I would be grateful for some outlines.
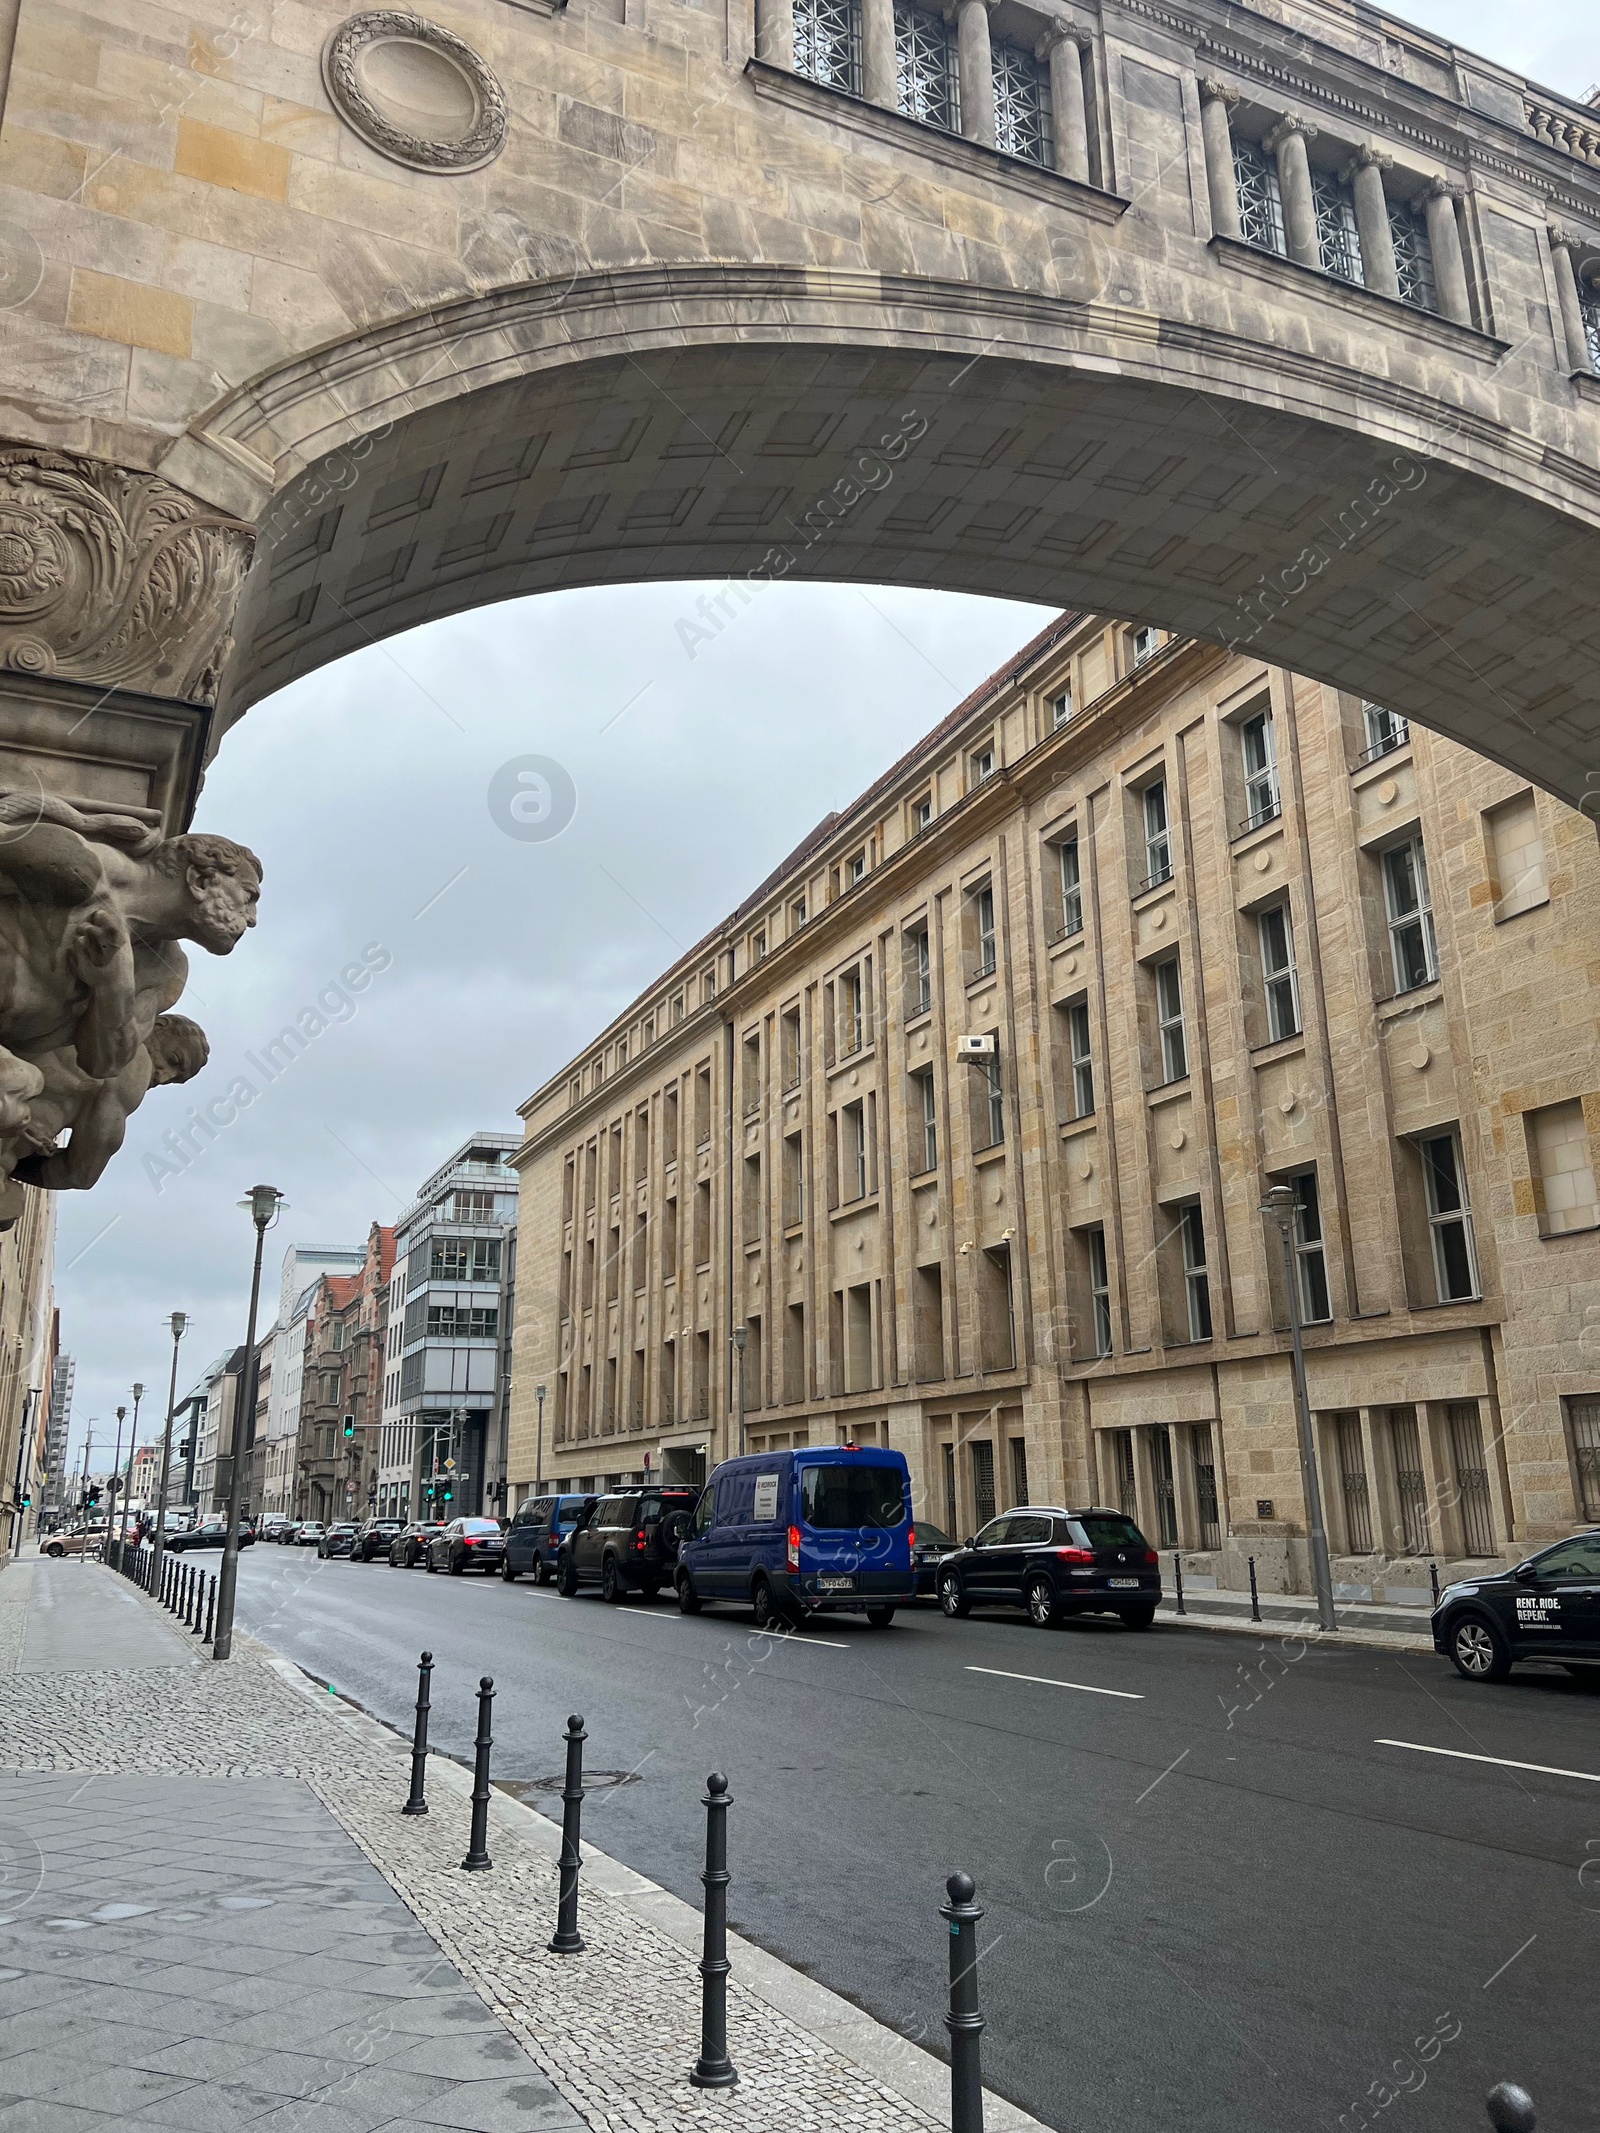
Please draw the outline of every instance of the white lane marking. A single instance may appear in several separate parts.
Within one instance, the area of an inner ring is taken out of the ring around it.
[[[1479,1990],[1487,1990],[1528,1948],[1532,1946],[1538,1935],[1534,1934],[1484,1982]]]
[[[968,1665],[965,1671],[1034,1683],[1128,1700],[1146,1700],[1142,1693],[1120,1691],[1046,1677],[978,1666]]]
[[[1542,1774],[1562,1776],[1600,1784],[1600,1773],[1583,1772],[1551,1766],[1390,1739],[1378,1738],[1374,1743],[1417,1752]]]
[[[854,1648],[848,1643],[823,1639],[806,1634],[788,1631],[765,1631],[757,1629],[749,1634],[767,1637],[780,1644],[793,1644],[800,1648],[818,1647],[845,1650]]]
[[[1186,1748],[1166,1768],[1138,1797],[1134,1804],[1140,1804],[1192,1751]]]

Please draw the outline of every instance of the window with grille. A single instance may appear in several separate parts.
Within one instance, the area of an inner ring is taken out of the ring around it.
[[[1213,1338],[1213,1328],[1203,1213],[1199,1202],[1191,1202],[1180,1210],[1182,1257],[1189,1340],[1197,1342]]]
[[[1180,969],[1177,956],[1157,964],[1154,971],[1163,1082],[1171,1082],[1184,1078],[1188,1071],[1187,1044]]]
[[[1258,143],[1235,135],[1232,143],[1242,238],[1247,243],[1283,256],[1288,256],[1281,194],[1275,161]]]
[[[1219,1502],[1211,1425],[1196,1425],[1191,1433],[1191,1442],[1200,1548],[1208,1550],[1219,1549],[1221,1541]]]
[[[1362,706],[1366,744],[1362,761],[1376,760],[1407,745],[1410,737],[1408,720],[1378,704],[1367,702]]]
[[[1438,957],[1425,854],[1420,836],[1385,853],[1382,862],[1396,994],[1414,990],[1437,979]]]
[[[1565,1401],[1566,1415],[1577,1482],[1577,1493],[1581,1514],[1586,1521],[1600,1523],[1600,1395],[1587,1398],[1572,1398]]]
[[[1154,888],[1172,877],[1171,841],[1165,781],[1160,779],[1144,789],[1142,798],[1147,874],[1140,889]]]
[[[1069,1005],[1066,1011],[1075,1118],[1083,1118],[1093,1114],[1095,1107],[1095,1091],[1091,1044],[1091,1027],[1088,1006],[1084,1001]]]
[[[1170,1436],[1164,1425],[1149,1430],[1151,1478],[1154,1492],[1159,1545],[1165,1548],[1177,1548],[1178,1542],[1174,1476]]]
[[[1302,1026],[1291,914],[1286,903],[1259,914],[1258,925],[1265,1001],[1270,1039],[1277,1042],[1298,1035]]]
[[[1408,1555],[1426,1557],[1431,1549],[1426,1472],[1423,1467],[1417,1419],[1413,1407],[1391,1409],[1388,1422],[1400,1524],[1400,1541]]]
[[[1014,1506],[1025,1506],[1029,1503],[1026,1445],[1025,1439],[1013,1438],[1010,1443],[1012,1501]]]
[[[948,1532],[953,1535],[960,1531],[958,1516],[955,1453],[954,1444],[947,1443],[943,1446],[945,1493],[946,1523]]]
[[[941,15],[919,7],[898,3],[894,8],[894,21],[898,106],[902,114],[948,131],[959,131],[959,102],[954,30]]]
[[[1097,1225],[1086,1232],[1086,1246],[1094,1352],[1095,1357],[1109,1356],[1112,1352],[1112,1321],[1108,1261],[1104,1229]]]
[[[860,10],[856,0],[794,0],[794,43],[795,71],[823,84],[857,94],[862,92]]]
[[[1590,369],[1600,374],[1600,292],[1590,280],[1580,278],[1578,283],[1579,303],[1584,332],[1585,350]]]
[[[1083,931],[1083,913],[1079,841],[1074,836],[1058,846],[1062,903],[1062,917],[1061,938],[1069,938]]]
[[[996,146],[1003,152],[1047,166],[1051,164],[1052,129],[1047,72],[1033,54],[1013,45],[995,42],[992,48]]]
[[[1389,218],[1401,300],[1421,310],[1435,312],[1438,308],[1431,249],[1425,214],[1411,205],[1390,201]]]
[[[1319,171],[1312,174],[1312,190],[1321,265],[1329,273],[1358,285],[1363,283],[1362,257],[1352,189],[1332,173]]]
[[[1135,1519],[1137,1510],[1136,1466],[1131,1430],[1122,1429],[1109,1432],[1116,1506],[1128,1519]]]
[[[1361,1422],[1358,1413],[1345,1412],[1334,1416],[1336,1444],[1347,1551],[1353,1554],[1369,1554],[1374,1548],[1369,1487]]]
[[[970,1445],[970,1468],[973,1493],[975,1523],[980,1529],[994,1518],[996,1508],[993,1445],[989,1440],[977,1440]]]
[[[1273,720],[1269,711],[1264,711],[1242,723],[1240,734],[1247,811],[1240,830],[1248,831],[1276,818],[1281,813]]]
[[[1477,1401],[1450,1403],[1446,1409],[1446,1421],[1451,1447],[1464,1550],[1468,1556],[1493,1556],[1496,1552],[1487,1467]]]
[[[1453,1132],[1422,1139],[1418,1144],[1423,1167],[1438,1297],[1439,1302],[1472,1298],[1479,1294],[1471,1213],[1459,1141]]]

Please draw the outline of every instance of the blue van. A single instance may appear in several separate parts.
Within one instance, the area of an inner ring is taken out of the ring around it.
[[[887,1627],[898,1605],[912,1602],[916,1586],[910,1481],[905,1456],[888,1449],[819,1446],[733,1458],[716,1467],[700,1499],[680,1553],[676,1581],[680,1607],[687,1615],[719,1600],[752,1606],[761,1629],[791,1625],[814,1611],[863,1611],[872,1627]]]
[[[531,1572],[536,1583],[544,1584],[555,1574],[562,1545],[600,1499],[592,1494],[554,1494],[528,1500],[519,1506],[509,1526],[502,1574],[507,1582],[513,1582],[524,1572]]]

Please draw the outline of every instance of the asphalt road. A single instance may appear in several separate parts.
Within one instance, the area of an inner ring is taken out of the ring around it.
[[[497,1679],[494,1774],[555,1814],[566,1714],[585,1715],[590,1771],[634,1774],[585,1801],[585,1837],[691,1900],[698,1900],[704,1776],[719,1767],[731,1777],[731,1920],[740,1931],[934,2050],[941,2048],[946,1934],[937,1913],[947,1872],[964,1867],[980,1887],[985,2081],[1064,2133],[1267,2133],[1382,2124],[1388,2133],[1476,2133],[1488,2087],[1515,2078],[1535,2095],[1543,2133],[1600,2133],[1600,1696],[1553,1670],[1519,1669],[1504,1686],[1470,1687],[1442,1659],[1158,1627],[1145,1635],[1091,1622],[1043,1632],[1003,1615],[954,1623],[914,1610],[883,1632],[837,1617],[786,1640],[756,1636],[748,1616],[721,1610],[688,1621],[668,1602],[608,1608],[598,1598],[337,1561],[263,1544],[241,1557],[240,1624],[383,1718],[408,1727],[419,1649],[435,1652],[433,1743],[469,1759],[479,1674]],[[1592,1774],[1595,1781],[1415,1751],[1421,1747]]]

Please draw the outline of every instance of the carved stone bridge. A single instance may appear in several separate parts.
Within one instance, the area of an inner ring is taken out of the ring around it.
[[[1600,812],[1600,288],[1600,115],[1350,0],[954,0],[941,12],[897,0],[459,0],[420,16],[299,0],[12,0],[0,176],[0,784],[155,810],[168,832],[185,823],[201,766],[228,723],[264,692],[382,634],[475,604],[556,586],[696,575],[738,580],[740,600],[784,576],[910,583],[1098,607],[1256,646],[1264,657],[1391,704]]]

